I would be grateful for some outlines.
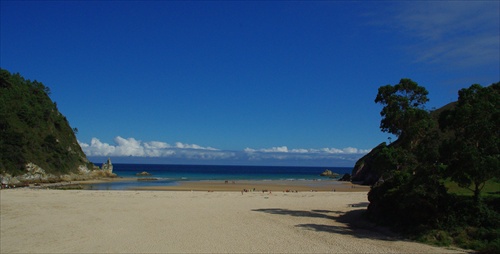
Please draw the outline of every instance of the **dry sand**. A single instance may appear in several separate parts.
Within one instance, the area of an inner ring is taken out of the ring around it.
[[[403,240],[362,222],[360,217],[367,204],[367,192],[308,192],[290,193],[276,192],[270,193],[254,192],[242,194],[238,192],[174,191],[112,191],[11,189],[0,191],[0,253],[7,253],[461,253],[460,250],[435,247]]]

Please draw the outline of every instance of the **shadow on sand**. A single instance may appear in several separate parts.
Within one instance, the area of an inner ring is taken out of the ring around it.
[[[360,238],[378,239],[379,240],[391,241],[404,240],[403,238],[392,232],[389,229],[378,226],[368,221],[365,215],[366,209],[368,202],[361,202],[363,203],[351,204],[348,206],[352,207],[361,208],[347,212],[326,210],[293,210],[277,208],[272,208],[254,209],[253,211],[285,216],[320,218],[331,220],[342,224],[344,225],[333,225],[328,223],[326,224],[299,224],[294,226],[302,229],[339,234],[351,235]]]

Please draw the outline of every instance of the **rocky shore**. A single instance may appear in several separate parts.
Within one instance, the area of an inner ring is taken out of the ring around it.
[[[1,188],[13,188],[31,186],[35,186],[41,184],[50,184],[54,185],[58,184],[62,185],[68,182],[94,180],[104,178],[113,178],[118,176],[113,173],[113,166],[110,160],[109,160],[100,167],[95,167],[91,169],[84,165],[79,165],[77,172],[72,172],[68,174],[55,175],[48,173],[42,168],[32,162],[25,164],[25,173],[21,175],[13,176],[9,174],[0,174],[0,180]]]

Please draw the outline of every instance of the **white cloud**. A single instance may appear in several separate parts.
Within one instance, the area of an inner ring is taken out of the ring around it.
[[[179,158],[181,158],[193,160],[219,160],[230,159],[235,158],[236,154],[237,153],[229,151],[211,150],[207,150],[187,149],[177,150]]]
[[[260,149],[246,148],[245,147],[244,152],[249,153],[286,153],[309,154],[362,154],[366,154],[371,150],[365,149],[360,149],[349,147],[341,149],[335,148],[326,148],[314,149],[312,148],[308,149],[300,148],[294,149],[290,149],[286,146],[281,146],[279,147],[264,148]]]
[[[142,142],[134,139],[135,138],[130,138],[126,139],[119,136],[114,139],[115,143],[116,142],[117,146],[115,146],[115,151],[117,155],[122,156],[136,156],[141,157],[145,155],[144,148],[144,146],[140,143]]]
[[[343,153],[343,150],[335,148],[321,148],[323,149],[319,149],[323,152],[331,154],[336,154]]]
[[[206,160],[227,159],[235,157],[236,153],[229,151],[221,151],[212,147],[205,147],[195,144],[188,144],[177,142],[173,146],[165,142],[155,141],[143,142],[134,138],[125,138],[118,136],[113,140],[114,144],[103,143],[98,138],[92,138],[90,144],[78,141],[84,153],[88,156],[125,157],[130,156],[148,158],[168,158],[200,160]]]
[[[87,156],[108,156],[114,154],[115,148],[115,146],[112,146],[106,143],[102,143],[99,139],[95,138],[92,138],[90,145],[88,144],[79,142],[80,145]]]
[[[296,153],[308,153],[310,152],[310,148],[309,150],[307,149],[293,149],[289,152]]]
[[[248,148],[238,151],[227,151],[221,150],[211,147],[205,147],[195,144],[189,144],[177,142],[173,145],[159,141],[155,141],[143,142],[134,138],[125,138],[118,136],[114,139],[114,144],[103,143],[98,138],[92,138],[90,144],[78,142],[87,156],[125,157],[156,158],[165,158],[179,161],[212,161],[219,160],[243,162],[256,161],[293,161],[313,161],[317,160],[354,162],[370,150],[366,150],[349,147],[341,149],[335,148],[326,148],[314,149],[298,148],[290,149],[286,146],[280,146],[258,149]]]
[[[253,153],[257,151],[257,150],[250,148],[248,148],[248,147],[244,149],[244,152],[249,153]]]
[[[293,149],[289,149],[285,146],[278,147],[264,148],[260,149],[246,148],[242,151],[245,153],[249,160],[255,161],[270,160],[289,160],[293,161],[300,160],[323,160],[340,161],[338,160],[347,161],[355,161],[371,150],[365,149],[360,149],[349,147],[341,149],[335,148],[306,149],[302,148]]]
[[[167,148],[171,147],[168,143],[156,141],[150,141],[152,142],[148,142],[144,143],[144,147],[147,149],[158,149]]]
[[[282,147],[277,147],[267,148],[259,150],[259,151],[264,152],[272,152],[287,153],[288,151],[288,150],[287,146],[280,146]]]
[[[185,144],[180,142],[176,142],[175,145],[176,148],[185,149],[191,149],[208,150],[218,150],[218,149],[210,147],[204,147],[194,144]]]
[[[111,145],[103,142],[96,138],[92,138],[90,145],[79,141],[79,143],[82,149],[87,156],[124,156],[147,157],[166,157],[173,156],[177,154],[181,154],[187,157],[195,157],[197,156],[201,158],[221,157],[222,155],[218,154],[214,155],[208,155],[207,153],[195,152],[189,152],[186,150],[217,151],[217,149],[210,147],[204,147],[194,144],[185,144],[177,142],[175,146],[172,146],[165,142],[156,141],[144,142],[131,138],[125,138],[118,136],[114,140],[115,144]]]

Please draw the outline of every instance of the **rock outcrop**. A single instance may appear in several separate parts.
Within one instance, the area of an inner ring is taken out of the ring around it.
[[[350,182],[351,180],[351,175],[346,173],[347,174],[345,174],[338,180],[341,181],[346,181]]]
[[[116,175],[113,172],[113,166],[111,161],[109,157],[108,160],[104,163],[102,165],[100,169],[100,172],[101,170],[104,174],[111,175],[109,176]]]
[[[326,169],[325,171],[320,174],[320,176],[326,176],[331,178],[335,178],[339,176],[339,174],[331,171],[331,170]]]
[[[352,171],[351,176],[352,174],[351,181],[356,182],[365,185],[373,185],[379,180],[380,176],[372,167],[374,160],[379,153],[382,148],[386,147],[386,143],[383,142],[373,149],[367,154],[358,160],[355,165]]]
[[[2,188],[11,187],[17,187],[26,186],[33,183],[52,183],[64,181],[81,181],[94,179],[104,177],[116,177],[117,175],[112,172],[113,168],[110,159],[103,165],[107,165],[101,169],[96,167],[90,171],[85,165],[80,165],[78,173],[72,173],[59,175],[55,175],[47,172],[42,168],[35,164],[31,162],[25,165],[25,173],[21,175],[15,176],[8,174],[4,174],[0,175],[0,182]]]
[[[332,173],[332,171],[331,171],[327,169],[328,170],[323,171],[320,175],[321,176],[330,176]]]

